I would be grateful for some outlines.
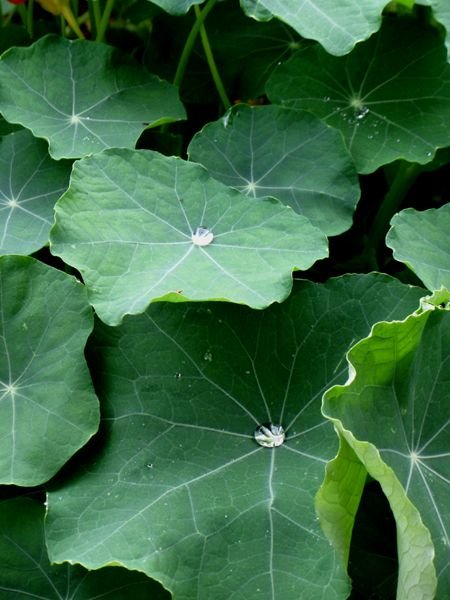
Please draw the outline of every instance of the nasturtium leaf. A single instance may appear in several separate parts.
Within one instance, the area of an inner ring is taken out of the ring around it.
[[[129,57],[107,45],[80,40],[71,41],[50,34],[40,39],[28,48],[12,48],[0,57],[0,110],[6,119],[14,123],[19,123],[31,130],[36,137],[42,137],[48,141],[50,154],[55,158],[78,158],[111,147],[133,147],[144,128],[184,118],[185,113],[175,87],[151,74]]]
[[[339,451],[337,456],[327,464],[324,481],[316,496],[316,508],[323,530],[337,552],[344,564],[348,563],[353,528],[367,476],[367,470],[344,438],[339,437]]]
[[[140,313],[154,300],[227,300],[260,308],[287,297],[292,287],[292,270],[309,268],[318,259],[327,255],[326,237],[306,219],[273,199],[255,201],[213,179],[202,166],[149,151],[112,150],[77,162],[74,168],[69,189],[56,205],[56,224],[51,233],[51,251],[80,271],[88,288],[90,300],[102,320],[112,325],[119,323],[124,315]]]
[[[326,393],[324,399],[324,414],[331,418],[340,432],[366,467],[370,475],[379,481],[389,501],[397,523],[399,566],[398,599],[432,598],[437,576],[438,582],[437,598],[444,598],[450,587],[448,563],[448,536],[446,528],[449,522],[450,434],[448,411],[450,395],[450,311],[428,302],[404,321],[376,324],[368,338],[360,342],[350,351],[351,377],[346,386],[336,386]],[[433,565],[434,552],[436,572]]]
[[[131,572],[117,567],[88,572],[80,566],[62,565],[51,565],[47,556],[44,534],[44,506],[35,500],[21,497],[0,502],[0,561],[2,566],[0,570],[0,595],[3,600],[15,600],[26,597],[49,600],[61,600],[65,598],[72,600],[94,600],[101,598],[107,600],[168,600],[170,596],[161,586],[141,573]]]
[[[93,318],[84,287],[72,277],[28,257],[6,256],[0,258],[0,483],[33,486],[47,481],[97,430],[99,418],[98,401],[95,395],[83,353],[84,346],[93,326]]]
[[[0,254],[30,254],[38,250],[48,242],[48,236],[54,216],[53,211],[56,200],[68,187],[71,165],[69,161],[54,161],[49,157],[46,143],[33,137],[29,131],[21,130],[0,139]]]
[[[63,479],[50,491],[47,537],[52,561],[76,561],[91,569],[114,563],[141,570],[158,580],[178,598],[319,599],[329,600],[348,597],[347,581],[340,563],[322,532],[314,510],[314,497],[323,477],[325,464],[336,452],[336,434],[320,413],[321,394],[332,384],[346,381],[345,353],[353,342],[368,334],[371,324],[382,318],[402,318],[418,305],[421,291],[383,275],[347,276],[324,283],[296,282],[294,293],[283,303],[258,312],[234,304],[154,303],[144,314],[125,319],[121,326],[112,328],[97,322],[89,353],[97,389],[102,400],[104,422],[98,451],[66,485]],[[282,425],[286,433],[285,442],[274,449],[260,446],[253,437],[260,424]]]
[[[186,13],[193,5],[203,4],[204,0],[148,0],[152,3],[160,7],[165,11],[173,15],[181,15]]]
[[[359,172],[370,173],[382,165],[400,158],[423,164],[431,161],[438,147],[448,147],[450,136],[450,66],[447,62],[446,50],[436,29],[418,23],[410,18],[393,18],[385,18],[381,30],[366,42],[359,44],[351,54],[342,58],[331,56],[318,46],[306,48],[275,70],[267,84],[267,92],[272,102],[310,111],[341,131]]]
[[[417,211],[411,208],[406,209],[395,215],[391,221],[391,228],[387,235],[386,242],[389,247],[393,249],[394,256],[397,260],[407,264],[430,290],[438,290],[443,286],[450,290],[450,204],[447,204],[438,209],[431,209],[424,211]]]
[[[267,19],[270,13],[292,27],[303,37],[316,40],[325,48],[328,53],[335,55],[343,55],[351,51],[356,43],[366,39],[379,28],[381,20],[381,12],[386,4],[386,0],[347,0],[343,2],[336,2],[336,0],[310,0],[303,2],[296,0],[244,0],[240,3],[249,16],[256,18]]]
[[[275,106],[250,107],[242,104],[234,108],[219,121],[207,125],[193,139],[188,150],[191,159],[204,165],[212,176],[252,197],[271,196],[292,207],[296,212],[305,216],[328,235],[336,235],[351,227],[353,213],[360,191],[356,172],[339,133],[308,113]]]

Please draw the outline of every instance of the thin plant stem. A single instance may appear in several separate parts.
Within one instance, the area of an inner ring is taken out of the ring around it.
[[[89,6],[92,12],[93,24],[94,24],[95,32],[96,36],[100,27],[101,17],[100,5],[99,0],[90,0],[89,2]]]
[[[33,38],[34,34],[34,0],[29,0],[28,4],[27,21],[27,30],[30,37],[31,38]]]
[[[209,13],[217,2],[219,0],[209,0],[206,4],[203,10],[198,10],[199,14],[196,13],[196,19],[190,32],[187,38],[181,54],[173,81],[174,84],[179,88],[183,79],[190,56],[201,26]]]
[[[368,244],[373,259],[376,265],[376,257],[387,233],[390,221],[393,216],[400,208],[405,197],[418,175],[421,169],[420,164],[402,161],[399,165],[398,169],[395,175],[390,188],[385,196],[381,205],[375,217],[370,231],[368,237]]]
[[[69,5],[61,7],[61,13],[68,25],[77,36],[80,39],[85,39],[85,37],[79,26],[78,22],[71,9]]]
[[[200,34],[203,47],[210,71],[219,96],[224,107],[227,110],[231,105],[219,74],[214,58],[203,21],[200,25]],[[201,12],[197,4],[194,8],[197,20],[200,16]]]
[[[97,29],[96,41],[103,42],[110,17],[112,11],[116,0],[107,0],[107,2],[101,18],[100,23]]]

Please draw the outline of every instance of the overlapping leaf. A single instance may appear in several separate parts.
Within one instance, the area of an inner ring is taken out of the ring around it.
[[[85,290],[74,278],[27,257],[7,256],[0,258],[0,483],[34,486],[49,479],[96,431],[99,419],[98,404],[83,355],[83,349],[93,324],[92,312],[88,305]]]
[[[229,304],[153,304],[145,314],[126,319],[120,327],[112,328],[99,324],[90,353],[104,407],[103,442],[93,462],[49,494],[48,540],[51,559],[77,561],[91,569],[115,562],[142,571],[161,581],[177,598],[226,599],[346,598],[348,589],[343,569],[321,531],[314,509],[314,497],[322,479],[326,462],[336,453],[336,435],[320,413],[320,399],[325,388],[346,378],[345,351],[380,318],[400,318],[416,308],[421,291],[384,276],[346,276],[321,285],[301,281],[287,301],[261,312]],[[258,445],[253,438],[255,428],[266,421],[286,427],[286,443],[272,450]]]
[[[318,46],[305,49],[275,70],[267,85],[267,91],[271,101],[310,111],[341,131],[359,172],[370,173],[382,165],[401,158],[422,164],[431,161],[437,148],[448,146],[450,137],[450,66],[447,62],[447,53],[436,29],[427,28],[411,19],[389,18],[384,21],[382,29],[368,41],[357,46],[351,54],[343,58],[332,57]]]
[[[60,600],[65,597],[74,600],[94,600],[102,597],[108,600],[126,600],[131,598],[135,600],[161,600],[170,598],[169,594],[141,573],[133,573],[116,567],[90,572],[78,566],[65,566],[51,565],[48,559],[44,536],[44,507],[36,501],[28,498],[16,498],[0,502],[0,559],[2,567],[0,571],[0,595],[3,600],[14,600],[27,597],[49,600]]]
[[[406,209],[395,215],[391,222],[392,227],[388,233],[386,240],[387,245],[394,250],[394,258],[407,264],[417,275],[429,290],[438,290],[443,286],[450,291],[450,243],[449,239],[450,225],[450,204],[446,204],[439,209],[431,209],[424,211],[417,211],[413,209]]]
[[[241,3],[246,13],[256,18],[267,19],[270,14],[277,17],[291,26],[303,37],[316,40],[330,53],[334,55],[343,55],[351,51],[355,44],[367,38],[380,27],[382,9],[386,4],[386,0],[348,0],[344,2],[337,2],[333,0],[309,0],[303,3],[296,0],[242,0]]]
[[[253,197],[274,196],[304,216],[328,235],[337,235],[350,227],[355,206],[359,196],[359,187],[356,172],[339,133],[308,113],[275,106],[251,107],[244,105],[235,108],[219,121],[209,124],[195,136],[189,147],[189,154],[191,159],[204,165],[213,177]]]
[[[154,300],[211,300],[224,299],[260,308],[287,297],[292,286],[292,269],[305,269],[327,254],[326,238],[321,231],[311,225],[308,220],[275,200],[255,201],[211,178],[203,167],[174,157],[170,158],[148,151],[112,150],[76,163],[68,192],[58,201],[56,208],[56,224],[51,235],[52,252],[80,271],[89,290],[90,301],[102,319],[109,324],[118,324],[124,315],[140,313]],[[198,245],[195,240],[198,227],[209,232],[205,245]]]
[[[33,137],[30,132],[23,130],[0,139],[0,254],[30,254],[48,243],[48,236],[53,219],[53,210],[56,200],[68,187],[71,164],[67,161],[54,161],[48,156],[46,143]]]
[[[388,498],[396,520],[400,564],[398,599],[433,598],[437,574],[438,586],[436,598],[443,598],[450,587],[448,543],[450,461],[449,454],[450,432],[448,414],[450,371],[450,310],[440,307],[442,298],[436,299],[437,307],[429,300],[423,305],[425,309],[417,312],[401,322],[376,324],[369,337],[355,346],[349,354],[352,377],[346,386],[336,387],[327,392],[324,401],[324,413],[333,419],[340,431],[372,476],[379,480]],[[434,552],[436,573],[433,564]]]
[[[50,154],[55,158],[77,158],[111,147],[133,147],[145,127],[184,118],[185,114],[175,87],[149,73],[128,57],[106,45],[79,40],[71,41],[55,36],[45,36],[28,48],[12,48],[2,55],[0,62],[0,110],[6,119],[14,123],[19,123],[30,129],[35,136],[48,140]]]

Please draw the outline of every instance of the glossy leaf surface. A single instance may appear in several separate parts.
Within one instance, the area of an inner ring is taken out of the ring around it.
[[[98,325],[90,352],[104,409],[104,421],[98,455],[64,486],[64,482],[49,495],[48,543],[52,560],[77,560],[90,569],[115,562],[142,571],[159,580],[178,597],[227,598],[346,598],[348,591],[345,575],[328,541],[323,536],[314,510],[314,497],[323,477],[325,464],[336,452],[336,434],[320,413],[321,394],[328,386],[345,380],[344,354],[354,340],[368,333],[370,324],[381,318],[401,317],[416,307],[422,290],[405,286],[384,276],[348,276],[323,284],[300,282],[287,302],[259,312],[233,305],[153,304],[145,314],[126,319],[119,328]],[[286,432],[285,442],[274,449],[256,444],[253,433],[260,423],[282,424]]]
[[[150,302],[157,300],[227,300],[261,308],[285,298],[292,288],[292,270],[307,268],[327,254],[326,238],[321,231],[311,225],[308,220],[275,200],[255,201],[215,180],[199,165],[147,151],[115,150],[76,163],[69,190],[56,205],[56,223],[51,235],[52,251],[81,272],[88,288],[91,302],[102,320],[110,324],[118,324],[124,315],[142,313]],[[202,240],[198,240],[197,230],[210,232]]]
[[[87,302],[85,289],[72,277],[27,257],[9,256],[0,258],[0,483],[32,486],[47,481],[97,430],[99,417],[98,404],[83,355],[83,350],[93,324],[92,312]]]
[[[450,370],[450,310],[426,304],[426,308],[397,323],[377,323],[369,336],[354,347],[349,354],[352,376],[347,386],[337,386],[325,394],[324,413],[333,419],[340,431],[372,476],[380,482],[388,499],[397,522],[399,565],[398,598],[405,599],[419,597],[432,599],[437,577],[438,585],[437,598],[444,597],[450,585],[448,561],[449,482],[449,452],[450,432],[448,414]]]
[[[251,197],[273,196],[293,208],[296,212],[305,216],[328,235],[341,233],[350,227],[355,206],[359,196],[359,185],[353,164],[345,149],[340,134],[307,113],[274,106],[250,107],[244,105],[235,108],[219,121],[209,124],[193,138],[188,150],[191,159],[204,165],[213,177]]]
[[[33,137],[30,132],[23,130],[0,139],[0,254],[20,254],[25,255],[33,253],[48,243],[48,237],[53,219],[54,204],[58,198],[68,187],[71,163],[67,161],[56,162],[48,156],[46,143]]]
[[[125,55],[104,44],[79,40],[71,41],[51,35],[40,39],[28,48],[12,48],[0,58],[0,110],[6,119],[14,123],[19,123],[31,130],[35,136],[48,140],[50,154],[55,158],[78,158],[111,147],[134,147],[139,136],[146,127],[184,118],[185,113],[175,87],[151,74]]]
[[[396,259],[407,264],[417,275],[429,290],[438,290],[443,286],[450,290],[450,204],[446,204],[439,209],[430,209],[426,211],[417,211],[413,209],[406,209],[395,215],[391,222],[392,226],[386,239],[387,245],[392,248]]]
[[[44,534],[44,507],[37,501],[23,497],[0,502],[0,558],[2,566],[0,570],[0,593],[2,600],[15,600],[28,597],[49,600],[60,600],[67,597],[73,600],[94,600],[101,598],[107,600],[149,600],[167,600],[171,597],[155,583],[142,574],[129,572],[116,567],[90,572],[79,566],[65,565],[51,565],[47,556]]]
[[[382,29],[367,41],[357,46],[353,52],[342,58],[333,57],[317,46],[305,49],[275,70],[267,85],[267,92],[272,102],[310,111],[341,131],[359,172],[370,173],[382,165],[400,158],[423,164],[431,161],[437,148],[447,146],[450,135],[450,66],[447,61],[446,49],[435,29],[422,27],[412,19],[390,18],[384,21]]]

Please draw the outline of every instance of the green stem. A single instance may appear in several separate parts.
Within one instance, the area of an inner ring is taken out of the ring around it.
[[[34,0],[29,0],[28,4],[27,21],[27,30],[30,37],[31,38],[33,38],[34,32]]]
[[[91,16],[93,28],[93,32],[96,36],[99,29],[101,20],[101,16],[100,5],[99,0],[89,0],[89,12]]]
[[[211,48],[205,27],[202,21],[200,25],[200,34],[203,47],[213,80],[220,98],[225,109],[230,108],[231,104],[228,98],[217,68],[212,52]],[[201,12],[197,4],[194,8],[197,20],[201,17]]]
[[[201,27],[209,13],[217,2],[219,0],[209,0],[206,4],[203,10],[199,11],[198,16],[196,13],[196,19],[186,41],[178,63],[177,69],[174,78],[173,83],[179,88],[184,76],[189,58]]]
[[[376,257],[387,233],[390,221],[393,216],[400,208],[405,197],[415,180],[421,169],[420,164],[402,161],[399,166],[391,185],[374,219],[368,238],[369,247],[373,257]]]
[[[111,13],[115,4],[115,0],[107,0],[107,2],[100,21],[97,31],[96,41],[100,42],[104,41],[105,34],[109,21]]]

